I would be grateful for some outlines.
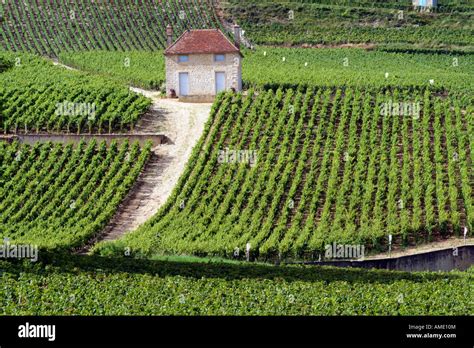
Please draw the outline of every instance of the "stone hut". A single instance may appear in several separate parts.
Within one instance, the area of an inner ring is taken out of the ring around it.
[[[166,80],[166,92],[168,97],[178,96],[180,100],[199,101],[212,101],[217,93],[226,90],[240,91],[242,87],[242,55],[240,51],[240,27],[234,25],[234,38],[235,42],[231,42],[219,29],[186,30],[175,42],[171,42],[172,32],[171,27],[167,26],[168,46],[164,52],[165,58]]]
[[[432,8],[436,8],[438,4],[437,5],[437,0],[412,0],[413,5],[415,8],[419,8],[422,10],[428,10]]]

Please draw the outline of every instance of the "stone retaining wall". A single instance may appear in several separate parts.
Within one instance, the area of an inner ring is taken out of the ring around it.
[[[399,257],[367,260],[339,261],[303,262],[307,264],[346,267],[371,268],[406,271],[448,271],[456,269],[463,271],[474,265],[474,245],[466,245],[455,248],[452,248]]]

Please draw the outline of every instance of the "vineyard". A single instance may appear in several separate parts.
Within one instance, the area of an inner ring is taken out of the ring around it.
[[[474,240],[474,4],[472,0],[442,0],[435,9],[412,8],[412,0],[10,0],[0,1],[0,267],[0,316],[46,315],[203,315],[387,315],[474,315],[474,270],[471,250]],[[211,30],[189,35],[165,66],[164,49],[188,29],[219,28],[229,39],[230,43]],[[362,247],[362,256],[326,256],[327,246],[337,245]],[[7,254],[11,247],[38,251],[35,257]],[[240,47],[242,59],[230,61],[228,51],[235,55]],[[386,270],[353,268],[375,266]],[[443,270],[436,273],[418,269]]]
[[[399,53],[378,51],[366,51],[362,49],[326,49],[318,50],[294,48],[275,48],[262,46],[254,50],[244,50],[245,58],[243,62],[243,80],[245,85],[264,88],[276,88],[280,86],[315,85],[313,86],[391,87],[429,87],[435,90],[445,90],[467,92],[474,90],[473,74],[474,61],[472,55]],[[141,51],[125,52],[91,51],[78,53],[76,52],[60,54],[60,59],[62,63],[82,70],[99,74],[115,79],[120,82],[144,88],[158,89],[165,78],[164,69],[164,59],[161,54]]]
[[[7,70],[0,74],[0,129],[2,133],[55,132],[63,131],[81,133],[88,132],[103,133],[132,128],[142,114],[146,112],[150,104],[150,100],[140,95],[130,92],[124,85],[92,75],[57,67],[45,60],[31,55],[16,55],[4,52],[0,57],[11,63],[11,67]]]
[[[213,107],[212,118],[172,196],[155,218],[115,245],[119,250],[124,245],[131,246],[139,253],[148,254],[159,253],[234,256],[235,250],[244,250],[249,242],[253,257],[316,257],[327,243],[363,243],[370,249],[384,250],[388,234],[396,235],[396,243],[406,245],[452,235],[459,235],[465,225],[472,231],[474,220],[472,185],[473,181],[472,166],[473,103],[465,99],[437,97],[428,90],[407,90],[399,89],[376,91],[346,88],[300,88],[285,90],[248,92],[248,96],[228,94],[221,95]],[[114,245],[106,244],[99,247],[106,250]]]
[[[406,48],[419,47],[431,48],[454,47],[472,51],[474,44],[472,32],[474,11],[471,1],[463,3],[452,1],[431,14],[413,11],[410,5],[411,1],[349,1],[312,1],[290,0],[269,2],[252,0],[228,0],[223,3],[226,20],[235,20],[243,26],[252,42],[256,44],[279,45],[335,44],[354,43],[401,44]]]
[[[262,47],[254,51],[247,52],[244,62],[243,79],[246,84],[251,85],[274,88],[283,85],[351,86],[360,87],[406,87],[421,86],[444,90],[469,92],[474,90],[473,73],[474,61],[473,56],[468,55],[462,56],[454,54],[426,54],[396,53],[377,51],[367,51],[360,49],[307,49]]]
[[[454,48],[471,52],[474,46],[472,36],[474,7],[470,1],[443,1],[435,12],[427,14],[413,10],[410,0],[377,2],[372,0],[363,1],[293,0],[278,1],[236,0],[220,1],[218,8],[223,7],[222,19],[218,16],[211,0],[172,0],[154,1],[150,0],[130,1],[121,0],[92,2],[84,0],[77,1],[61,0],[48,1],[44,0],[28,2],[12,0],[2,6],[0,45],[4,50],[30,52],[56,57],[61,53],[96,50],[123,51],[137,50],[154,51],[163,49],[166,44],[166,25],[173,25],[173,40],[187,29],[210,28],[225,29],[224,22],[236,22],[242,25],[252,43],[272,45],[301,45],[359,43],[373,43],[403,48]]]
[[[165,48],[166,40],[166,24],[173,24],[175,38],[188,28],[212,28],[220,25],[210,4],[210,0],[164,0],[160,1],[142,0],[133,1],[119,0],[107,1],[101,0],[92,2],[87,0],[72,1],[68,0],[48,0],[31,1],[9,0],[4,7],[4,18],[1,22],[1,48],[8,50],[38,53],[42,55],[55,56],[64,51],[76,51],[97,49],[119,51],[134,50],[153,50]]]
[[[141,149],[137,144],[129,145],[126,141],[120,145],[114,143],[107,148],[106,143],[97,144],[93,141],[87,144],[82,142],[75,147],[71,145],[40,143],[31,146],[15,142],[11,144],[0,142],[0,190],[2,199],[0,203],[0,239],[8,238],[11,243],[28,243],[44,248],[69,248],[81,245],[104,228],[140,173],[150,153],[149,146]]]
[[[165,75],[164,58],[161,51],[157,52],[141,51],[115,52],[109,51],[89,51],[83,52],[60,53],[59,57],[60,61],[69,66],[77,68],[81,70],[103,75],[117,80],[122,83],[148,89],[160,89],[164,83]]]
[[[220,315],[355,315],[463,315],[473,312],[472,296],[474,275],[470,272],[456,272],[444,274],[426,273],[405,273],[384,271],[344,270],[327,267],[278,267],[250,265],[198,264],[187,263],[132,261],[122,260],[105,260],[57,262],[53,265],[32,264],[18,265],[0,261],[0,309],[0,315]]]

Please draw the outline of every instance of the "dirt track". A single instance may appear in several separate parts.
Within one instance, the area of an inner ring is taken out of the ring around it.
[[[130,192],[102,234],[100,240],[115,240],[125,233],[133,230],[153,216],[164,203],[170,195],[185,167],[194,146],[202,134],[204,127],[209,115],[212,104],[181,103],[176,100],[159,98],[156,92],[143,90],[136,88],[130,89],[153,99],[153,104],[149,112],[143,117],[135,128],[135,132],[143,134],[154,134],[158,133],[166,135],[169,140],[169,144],[156,146],[153,150],[152,157]]]

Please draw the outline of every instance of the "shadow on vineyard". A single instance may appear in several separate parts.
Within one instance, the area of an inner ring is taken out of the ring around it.
[[[96,274],[108,275],[125,273],[130,274],[141,274],[162,277],[182,277],[198,279],[205,278],[217,278],[229,281],[233,280],[248,279],[283,281],[323,282],[344,281],[350,283],[372,283],[389,284],[399,281],[422,282],[442,280],[446,281],[458,279],[464,276],[460,273],[421,273],[399,272],[380,270],[352,269],[333,267],[305,266],[287,265],[277,266],[261,264],[232,264],[212,261],[202,262],[159,261],[155,260],[126,258],[120,257],[104,257],[93,255],[72,255],[62,252],[41,251],[38,263],[34,264],[30,262],[10,262],[11,268],[9,272],[19,275],[25,273],[43,275],[49,273],[69,273],[73,275],[85,272]]]
[[[1,73],[13,67],[13,61],[10,60],[3,57],[0,57],[0,73]]]

